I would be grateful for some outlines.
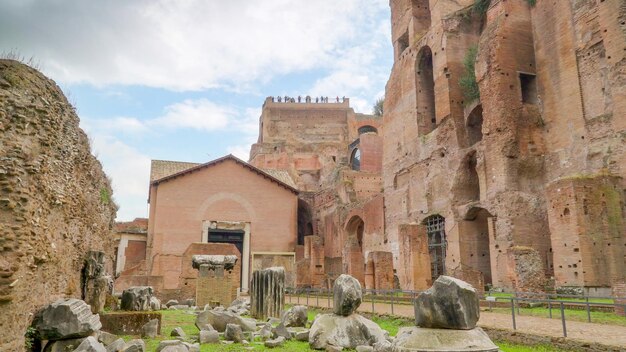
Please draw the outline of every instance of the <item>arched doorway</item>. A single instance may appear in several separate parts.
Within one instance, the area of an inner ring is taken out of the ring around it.
[[[306,236],[313,235],[313,228],[312,224],[313,222],[311,209],[308,203],[302,199],[298,199],[297,236],[297,245],[304,245],[304,237]]]
[[[351,154],[350,159],[350,163],[351,169],[356,171],[360,171],[360,165],[361,153],[359,148],[357,147],[358,148],[354,148]]]
[[[445,218],[440,215],[432,215],[423,220],[423,224],[427,227],[428,245],[431,263],[431,277],[433,282],[441,275],[445,275],[445,266],[446,248],[447,244],[445,232]]]
[[[356,278],[364,285],[365,259],[364,261],[363,246],[365,224],[361,217],[354,215],[348,222],[345,229],[346,237],[344,240],[344,271]]]
[[[489,220],[492,216],[485,208],[475,207],[468,211],[460,231],[460,244],[461,262],[466,265],[482,273],[485,285],[489,285],[493,282],[492,278],[490,254]]]

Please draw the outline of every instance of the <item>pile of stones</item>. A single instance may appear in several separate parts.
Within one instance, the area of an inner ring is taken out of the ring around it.
[[[250,318],[242,317],[240,313],[249,313],[249,302],[244,299],[238,298],[227,308],[219,306],[211,309],[206,309],[197,313],[195,324],[200,331],[197,342],[201,344],[210,343],[219,343],[223,344],[240,343],[244,345],[262,344],[269,348],[281,346],[288,340],[295,339],[301,341],[309,341],[309,330],[305,329],[309,325],[307,308],[303,306],[295,306],[286,311],[280,319],[271,317],[264,321],[260,321]],[[178,331],[174,334],[178,338],[182,335]]]
[[[333,313],[318,315],[312,325],[309,334],[309,344],[312,349],[340,350],[344,348],[356,349],[360,351],[391,351],[391,340],[387,332],[383,330],[374,322],[356,313],[362,301],[362,291],[360,283],[350,275],[342,274],[335,280],[333,290]]]
[[[102,326],[98,314],[93,314],[89,305],[82,300],[71,298],[56,301],[46,306],[37,312],[33,320],[32,327],[42,351],[59,352],[63,351],[86,352],[145,352],[145,343],[140,338],[126,342],[114,335],[100,330]]]
[[[415,302],[415,311],[416,327],[401,328],[393,344],[393,352],[409,351],[413,352],[430,351],[454,351],[497,352],[498,348],[481,328],[476,326],[479,316],[479,299],[475,289],[469,283],[447,276],[440,276],[435,282],[432,287],[418,296]]]

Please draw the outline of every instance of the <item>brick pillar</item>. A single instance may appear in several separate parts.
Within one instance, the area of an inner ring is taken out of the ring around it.
[[[368,258],[365,265],[365,277],[364,275],[365,287],[367,289],[375,289],[374,274],[375,269],[374,268],[374,263],[372,259],[371,255],[368,255]]]
[[[239,285],[239,277],[234,271],[235,264],[237,260],[237,256],[209,255],[194,255],[192,258],[192,264],[194,268],[199,270],[198,278],[196,284],[196,306],[203,307],[208,304],[213,307],[218,305],[227,306],[237,298],[237,289]]]
[[[432,284],[431,274],[430,255],[428,249],[428,239],[426,230],[426,226],[417,224],[403,224],[398,227],[399,245],[398,272],[402,289],[419,290],[427,290]]]
[[[305,236],[305,249],[304,254],[306,259],[308,257],[310,261],[310,283],[312,287],[323,287],[324,283],[324,246],[321,237],[317,236]]]
[[[373,261],[374,277],[374,287],[379,290],[392,290],[394,287],[393,258],[392,252],[380,251],[374,251],[369,253],[369,258]]]

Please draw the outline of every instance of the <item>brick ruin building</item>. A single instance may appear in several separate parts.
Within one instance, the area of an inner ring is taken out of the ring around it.
[[[383,118],[353,113],[348,100],[331,98],[329,103],[318,104],[305,100],[267,98],[262,109],[259,140],[251,149],[250,162],[259,168],[288,170],[299,190],[297,264],[299,286],[326,286],[338,273],[347,272],[361,280],[367,288],[425,289],[442,272],[476,284],[522,290],[544,290],[548,286],[585,288],[592,294],[609,294],[613,283],[625,280],[624,177],[626,173],[626,111],[625,86],[626,8],[621,1],[532,1],[520,0],[465,1],[390,0],[394,63],[386,89]],[[474,96],[461,81],[464,76],[476,83]]]
[[[624,282],[626,241],[625,207],[626,140],[626,6],[618,0],[537,1],[519,0],[390,0],[394,64],[386,87],[383,117],[355,113],[346,98],[268,97],[263,104],[259,125],[259,140],[251,147],[249,164],[263,171],[283,175],[297,191],[297,234],[277,231],[273,236],[297,240],[279,250],[295,254],[296,287],[327,287],[341,273],[350,273],[369,289],[426,289],[441,273],[457,277],[480,287],[496,287],[521,291],[541,291],[555,287],[583,289],[592,294],[609,295],[614,284]]]

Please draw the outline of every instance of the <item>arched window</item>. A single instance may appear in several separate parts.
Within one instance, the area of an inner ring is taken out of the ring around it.
[[[483,115],[482,114],[482,106],[479,104],[472,110],[467,119],[467,131],[469,143],[470,146],[482,140],[483,135],[482,134]]]
[[[431,49],[427,46],[421,49],[416,62],[416,91],[417,113],[418,135],[424,135],[429,133],[436,127],[435,90],[433,64],[433,57]]]
[[[374,127],[369,125],[365,125],[358,128],[358,134],[360,135],[366,133],[373,133],[377,134],[377,129]]]
[[[359,148],[355,148],[352,152],[350,160],[351,169],[354,170],[359,171],[360,169],[360,159],[361,157],[360,150]]]
[[[445,232],[445,218],[439,215],[433,215],[426,218],[422,223],[427,226],[428,243],[431,265],[431,275],[433,282],[441,275],[445,274],[446,239]]]

